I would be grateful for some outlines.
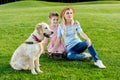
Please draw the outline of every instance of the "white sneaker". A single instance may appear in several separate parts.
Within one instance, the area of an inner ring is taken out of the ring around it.
[[[101,60],[96,60],[98,61],[94,62],[94,65],[100,68],[106,68],[106,67],[102,62]]]
[[[92,57],[90,53],[83,52],[82,54],[86,56],[83,57],[86,58]]]

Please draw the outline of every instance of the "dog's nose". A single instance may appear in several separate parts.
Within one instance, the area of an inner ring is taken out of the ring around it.
[[[52,35],[54,32],[51,32]]]

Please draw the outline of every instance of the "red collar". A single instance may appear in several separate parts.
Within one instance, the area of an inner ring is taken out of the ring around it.
[[[35,36],[34,34],[32,35],[35,41],[40,42],[42,41],[36,37],[38,36]]]

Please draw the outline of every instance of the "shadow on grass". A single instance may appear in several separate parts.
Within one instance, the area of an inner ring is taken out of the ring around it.
[[[10,74],[22,73],[24,71],[24,73],[30,74],[32,73],[28,70],[25,71],[25,70],[19,70],[21,71],[15,70],[11,67],[9,63],[11,58],[11,55],[6,55],[8,56],[4,55],[0,55],[0,62],[1,60],[0,65],[0,73],[1,75]]]
[[[79,69],[94,69],[98,67],[94,66],[93,61],[93,60],[89,62],[85,62],[76,60],[69,61],[71,60],[54,60],[50,58],[46,57],[48,56],[44,54],[42,55],[41,55],[40,59],[41,69],[46,72],[48,69],[46,68],[50,67],[49,71],[50,70],[56,69],[55,70],[56,72],[57,69],[61,69],[62,71],[62,67],[64,70],[65,68],[67,69],[71,68],[69,69],[73,68],[76,69],[74,68]],[[1,75],[19,75],[22,74],[20,75],[25,74],[31,74],[31,71],[29,70],[14,70],[9,64],[9,63],[11,56],[9,55],[7,56],[0,56],[0,61],[1,59],[0,66],[0,71]]]

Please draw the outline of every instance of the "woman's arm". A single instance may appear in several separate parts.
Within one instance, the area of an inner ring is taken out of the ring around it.
[[[82,31],[81,30],[80,35],[81,37],[87,41],[87,44],[89,48],[91,45],[91,41],[87,35]]]

